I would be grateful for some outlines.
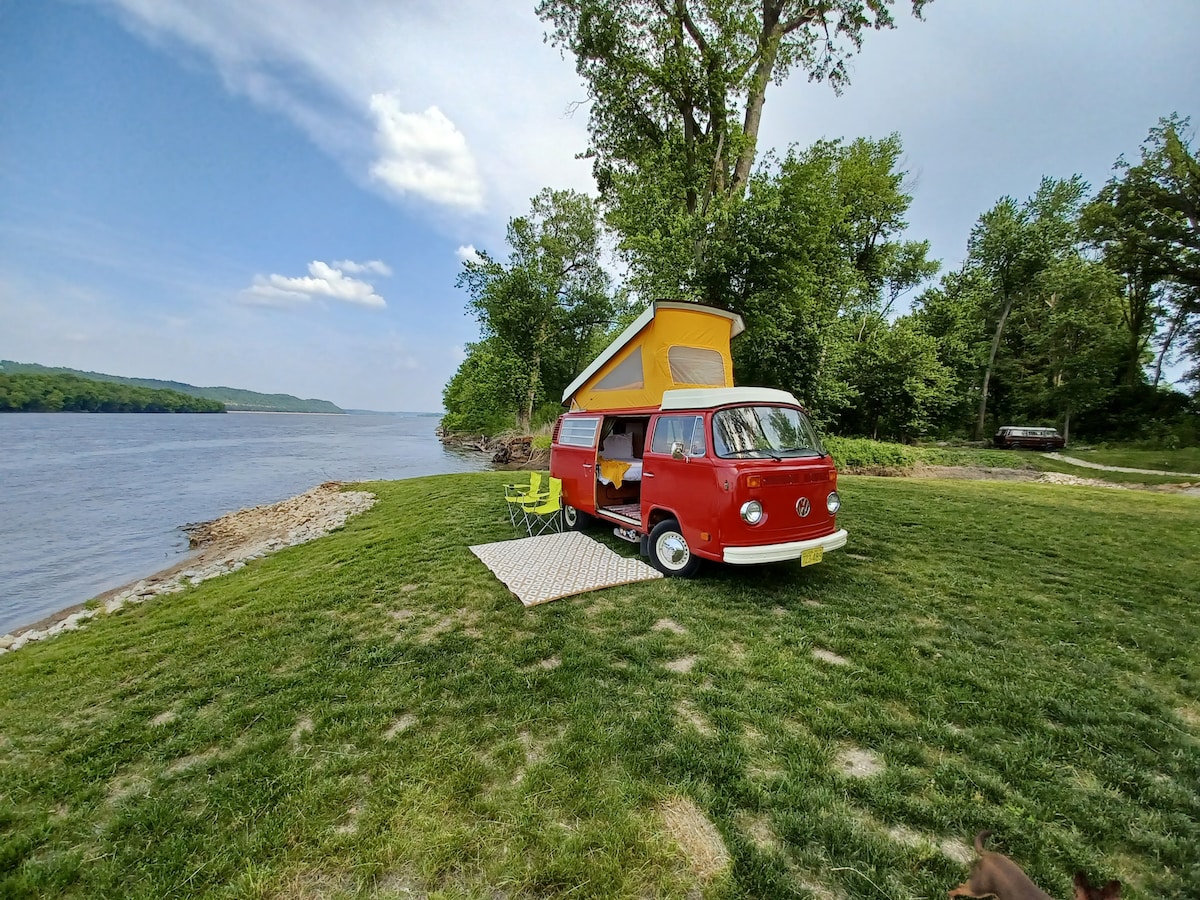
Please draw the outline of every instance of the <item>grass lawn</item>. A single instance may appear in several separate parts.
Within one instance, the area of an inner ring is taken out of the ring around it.
[[[983,828],[1052,895],[1067,898],[1075,869],[1126,882],[1124,898],[1200,897],[1200,503],[1195,498],[1042,485],[843,477],[840,482],[851,543],[817,567],[704,568],[698,581],[667,579],[615,588],[526,610],[467,550],[467,545],[512,537],[499,485],[512,473],[483,473],[374,484],[380,503],[336,533],[170,597],[93,620],[85,630],[0,656],[0,897],[689,897],[940,898],[966,875],[970,836]]]
[[[1194,447],[1174,450],[1102,449],[1090,450],[1069,450],[1064,452],[1081,459],[1099,464],[1174,472],[1200,473],[1200,447]]]

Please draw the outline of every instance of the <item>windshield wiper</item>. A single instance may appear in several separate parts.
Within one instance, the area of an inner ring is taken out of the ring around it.
[[[759,448],[730,451],[727,455],[729,457],[739,457],[750,454],[764,454],[777,461],[781,461],[782,457],[778,456],[770,450]]]

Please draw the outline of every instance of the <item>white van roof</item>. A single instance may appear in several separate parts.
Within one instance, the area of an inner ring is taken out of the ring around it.
[[[730,387],[728,388],[704,388],[674,389],[664,391],[661,406],[662,410],[704,409],[736,404],[740,405],[764,403],[800,406],[796,398],[790,393],[782,390],[758,387]]]

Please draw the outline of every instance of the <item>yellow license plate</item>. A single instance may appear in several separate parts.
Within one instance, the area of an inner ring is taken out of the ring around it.
[[[801,558],[801,566],[808,566],[822,562],[824,549],[822,547],[816,547],[802,551]]]

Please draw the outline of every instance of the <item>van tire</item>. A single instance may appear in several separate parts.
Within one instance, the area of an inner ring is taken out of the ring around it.
[[[586,513],[580,511],[574,507],[564,503],[562,511],[563,513],[563,522],[566,530],[583,532],[589,529],[593,522],[593,517]]]
[[[652,565],[668,577],[692,577],[699,565],[700,560],[692,551],[682,533],[678,522],[674,519],[665,519],[657,524],[650,533],[648,540],[648,555]]]

